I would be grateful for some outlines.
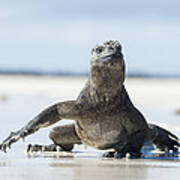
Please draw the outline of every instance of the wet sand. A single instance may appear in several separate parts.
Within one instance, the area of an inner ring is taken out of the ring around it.
[[[1,160],[0,167],[0,178],[3,179],[23,180],[28,179],[38,179],[51,180],[49,179],[57,180],[61,179],[72,180],[88,180],[93,179],[97,180],[101,179],[105,180],[116,179],[150,179],[161,179],[165,180],[174,179],[179,179],[180,177],[179,173],[180,169],[180,164],[177,162],[163,162],[159,161],[143,160],[112,160],[90,159],[77,159],[66,158],[62,159],[42,158],[33,158],[29,159],[25,157],[23,158],[5,160]]]
[[[87,180],[92,179],[96,180],[103,179],[161,179],[180,179],[180,161],[152,160],[142,160],[144,159],[134,160],[125,159],[117,160],[107,160],[103,159],[98,156],[88,157],[62,158],[56,157],[47,158],[41,157],[29,157],[24,152],[28,144],[33,143],[48,144],[52,142],[48,139],[48,132],[52,127],[43,129],[26,139],[24,143],[21,141],[11,147],[13,149],[6,154],[0,153],[0,179],[14,180],[39,179],[61,179],[74,180],[78,179]],[[0,76],[0,120],[1,124],[0,129],[0,142],[13,130],[17,130],[25,124],[45,107],[56,102],[68,99],[75,99],[82,88],[87,78],[45,77],[2,76]],[[148,120],[167,128],[178,135],[180,138],[180,117],[175,114],[176,109],[180,108],[180,80],[152,79],[127,79],[126,84],[127,89],[133,102],[143,113]],[[62,121],[57,124],[62,124],[67,123],[67,121]],[[82,149],[82,146],[77,146],[76,149]]]

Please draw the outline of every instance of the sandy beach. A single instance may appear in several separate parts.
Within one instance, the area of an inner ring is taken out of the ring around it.
[[[97,156],[82,158],[84,157],[70,158],[57,158],[29,157],[24,152],[28,144],[33,143],[48,144],[52,142],[48,139],[48,132],[53,126],[41,130],[35,134],[27,138],[25,142],[21,141],[11,147],[13,149],[6,154],[0,152],[0,179],[10,180],[41,179],[62,179],[73,180],[77,179],[87,180],[92,179],[96,180],[103,179],[162,179],[179,179],[180,161],[146,160],[131,160],[127,159],[117,160],[106,160],[99,157],[97,152]],[[0,129],[0,142],[8,135],[10,131],[18,130],[20,128],[46,107],[57,102],[69,99],[75,99],[83,87],[87,78],[83,77],[58,77],[24,76],[0,76],[0,120],[1,124]],[[148,122],[153,122],[170,130],[180,137],[180,116],[176,115],[176,110],[180,108],[180,79],[127,79],[125,83],[126,88],[133,102],[143,113]],[[83,146],[77,146],[76,150],[85,148]],[[63,120],[57,124],[67,123],[67,121]]]

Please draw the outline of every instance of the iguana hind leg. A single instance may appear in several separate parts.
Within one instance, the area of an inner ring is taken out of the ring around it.
[[[155,149],[157,149],[163,151],[169,152],[170,150],[174,152],[177,152],[180,146],[180,142],[179,138],[175,135],[173,134],[169,131],[161,127],[154,124],[150,124],[149,122],[149,130],[147,134],[146,141],[146,142],[150,141],[155,145]]]
[[[53,128],[49,135],[50,139],[52,140],[54,144],[48,145],[29,145],[27,151],[29,152],[46,151],[71,151],[73,148],[74,144],[81,144],[81,140],[80,139],[76,133],[75,129],[75,125],[73,124],[67,124],[69,125],[58,126]]]

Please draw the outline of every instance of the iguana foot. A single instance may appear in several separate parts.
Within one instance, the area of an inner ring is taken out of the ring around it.
[[[108,151],[110,152],[105,152],[102,156],[102,157],[107,158],[114,158],[114,156],[115,152],[113,151]]]
[[[125,153],[121,151],[118,151],[114,153],[114,158],[116,159],[120,159],[126,157],[126,153]]]
[[[6,153],[8,147],[10,149],[12,144],[19,140],[20,139],[24,139],[26,134],[24,134],[26,133],[22,131],[19,131],[15,132],[11,132],[9,136],[0,144],[0,150],[1,150]]]
[[[28,154],[30,152],[53,152],[64,151],[64,149],[63,148],[59,146],[54,144],[48,145],[40,145],[34,144],[36,145],[29,144],[27,148],[27,149]]]
[[[143,155],[140,153],[131,152],[129,153],[125,153],[121,151],[117,151],[115,152],[111,151],[109,152],[105,152],[103,155],[103,157],[107,158],[111,158],[120,159],[126,157],[130,159],[134,159],[139,158]]]

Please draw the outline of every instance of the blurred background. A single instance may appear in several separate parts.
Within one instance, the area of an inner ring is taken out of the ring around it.
[[[180,43],[180,1],[176,0],[154,0],[148,1],[138,0],[134,1],[126,0],[113,0],[109,1],[101,0],[96,1],[94,0],[89,1],[79,0],[75,1],[59,0],[33,0],[29,1],[19,0],[13,1],[7,0],[5,1],[0,1],[0,72],[3,73],[34,73],[67,74],[65,73],[87,74],[89,70],[89,61],[91,48],[98,44],[110,39],[120,41],[122,45],[128,69],[128,73],[133,75],[164,76],[180,76],[180,55],[179,51]]]

